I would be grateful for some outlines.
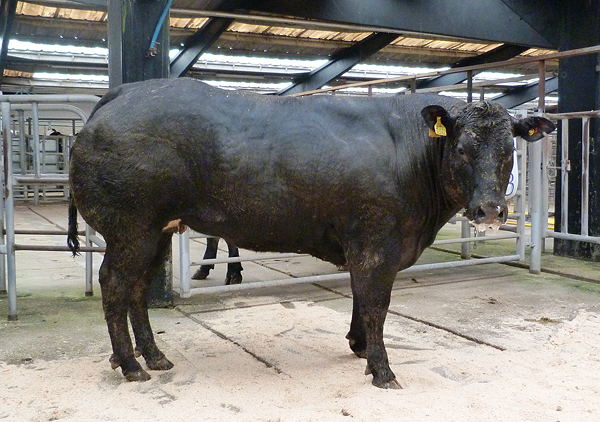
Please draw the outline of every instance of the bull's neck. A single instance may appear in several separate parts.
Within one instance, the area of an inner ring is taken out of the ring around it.
[[[424,209],[428,210],[428,222],[433,224],[437,231],[454,215],[462,208],[448,197],[445,187],[445,181],[443,175],[444,157],[447,157],[446,150],[450,146],[445,138],[428,138],[423,153],[424,164],[423,168],[427,168],[429,174],[424,177],[427,186],[422,197],[424,202]]]

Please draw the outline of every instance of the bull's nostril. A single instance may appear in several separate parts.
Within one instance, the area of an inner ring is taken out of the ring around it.
[[[505,212],[503,209],[498,215],[498,219],[503,220],[505,219]]]
[[[478,207],[475,213],[475,221],[481,221],[481,220],[485,219],[486,215],[482,207]]]

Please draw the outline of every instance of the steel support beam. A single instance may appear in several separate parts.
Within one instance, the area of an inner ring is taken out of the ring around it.
[[[600,119],[590,119],[588,123],[590,147],[588,161],[582,157],[586,142],[582,132],[583,126],[580,119],[569,120],[567,151],[570,169],[565,176],[568,181],[567,218],[568,233],[580,234],[584,228],[585,196],[587,200],[587,223],[589,236],[600,236],[600,157],[598,145],[600,138]],[[559,112],[575,112],[600,109],[600,54],[565,59],[560,61],[559,70]],[[600,43],[600,17],[598,2],[571,1],[561,3],[560,13],[563,19],[560,50],[567,50]],[[600,262],[600,245],[578,240],[554,239],[554,253],[558,255],[589,259]],[[557,176],[556,199],[556,219],[555,230],[559,232],[563,224],[562,217],[563,205],[561,196],[562,175],[560,171]],[[562,142],[557,143],[557,158],[562,156]],[[589,178],[589,185],[586,187],[582,177],[585,172]],[[559,127],[559,138],[564,128]],[[589,172],[584,170],[589,166]]]
[[[170,65],[170,77],[173,78],[184,76],[191,68],[202,54],[209,48],[229,26],[233,21],[233,19],[225,18],[210,18],[195,34],[186,39],[182,50],[173,60]]]
[[[524,45],[546,48],[556,48],[553,43],[521,18],[510,5],[500,0],[438,0],[416,1],[380,0],[354,0],[336,1],[308,0],[302,1],[264,0],[259,2],[253,2],[248,8],[254,11],[326,21],[340,22],[381,28],[382,33],[387,28],[412,33],[430,34]],[[537,15],[558,16],[554,9],[556,0],[545,1],[531,0],[538,6]],[[544,28],[545,32],[556,31],[558,21],[552,27]]]
[[[299,77],[295,79],[293,85],[279,92],[278,95],[287,95],[321,88],[324,85],[345,73],[354,66],[381,49],[397,38],[397,34],[381,33],[373,33],[363,40],[350,47],[338,50],[333,53],[329,62],[305,75]]]
[[[154,55],[149,54],[150,43],[158,21],[167,2],[166,0],[108,0],[108,32],[109,54],[109,82],[111,87],[125,83],[169,76],[169,24],[167,18],[163,23],[158,40],[158,47]]]
[[[0,11],[0,79],[2,79],[4,70],[6,66],[7,61],[8,45],[10,40],[12,24],[14,20],[15,13],[17,2],[17,0],[1,0]]]
[[[513,108],[539,97],[539,84],[536,83],[525,86],[516,88],[505,94],[499,96],[493,99],[494,102],[497,102],[509,109]],[[546,94],[553,92],[558,90],[558,78],[556,77],[546,79],[544,88]]]
[[[510,44],[505,44],[487,52],[477,56],[464,58],[452,64],[450,67],[454,68],[507,60],[520,54],[529,48]],[[424,80],[417,81],[417,89],[445,86],[457,84],[464,82],[468,77],[467,72],[450,74]]]

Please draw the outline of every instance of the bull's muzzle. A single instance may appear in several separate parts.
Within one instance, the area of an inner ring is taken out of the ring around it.
[[[478,205],[467,213],[468,218],[470,219],[470,223],[480,232],[486,231],[488,229],[494,230],[494,232],[499,230],[500,226],[506,222],[508,214],[508,209],[506,203],[492,202]]]

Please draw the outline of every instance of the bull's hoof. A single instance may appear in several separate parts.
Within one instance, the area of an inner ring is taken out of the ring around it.
[[[152,370],[169,370],[173,368],[174,364],[168,360],[164,354],[160,354],[162,355],[157,359],[146,359],[146,363],[149,369]]]
[[[365,341],[356,341],[352,336],[350,332],[346,335],[346,338],[349,342],[349,346],[356,356],[360,358],[366,359],[367,357],[367,351],[366,353],[367,346]]]
[[[372,384],[379,388],[386,389],[401,389],[403,388],[398,382],[396,379],[389,381],[378,383],[375,382],[375,378],[374,378]]]
[[[242,283],[242,276],[240,272],[234,272],[230,273],[228,272],[226,276],[225,284],[227,285],[234,284],[238,284]]]
[[[207,278],[209,274],[210,270],[210,269],[201,268],[197,270],[192,277],[192,279],[197,280],[203,280]]]
[[[151,377],[145,370],[141,369],[137,370],[124,373],[124,375],[127,381],[132,382],[142,382],[147,381],[151,379]]]
[[[376,372],[373,376],[372,384],[378,388],[387,389],[402,389],[401,385],[398,382],[393,372],[388,368],[376,371]],[[371,367],[367,364],[365,371],[365,375],[368,375],[372,373]]]

